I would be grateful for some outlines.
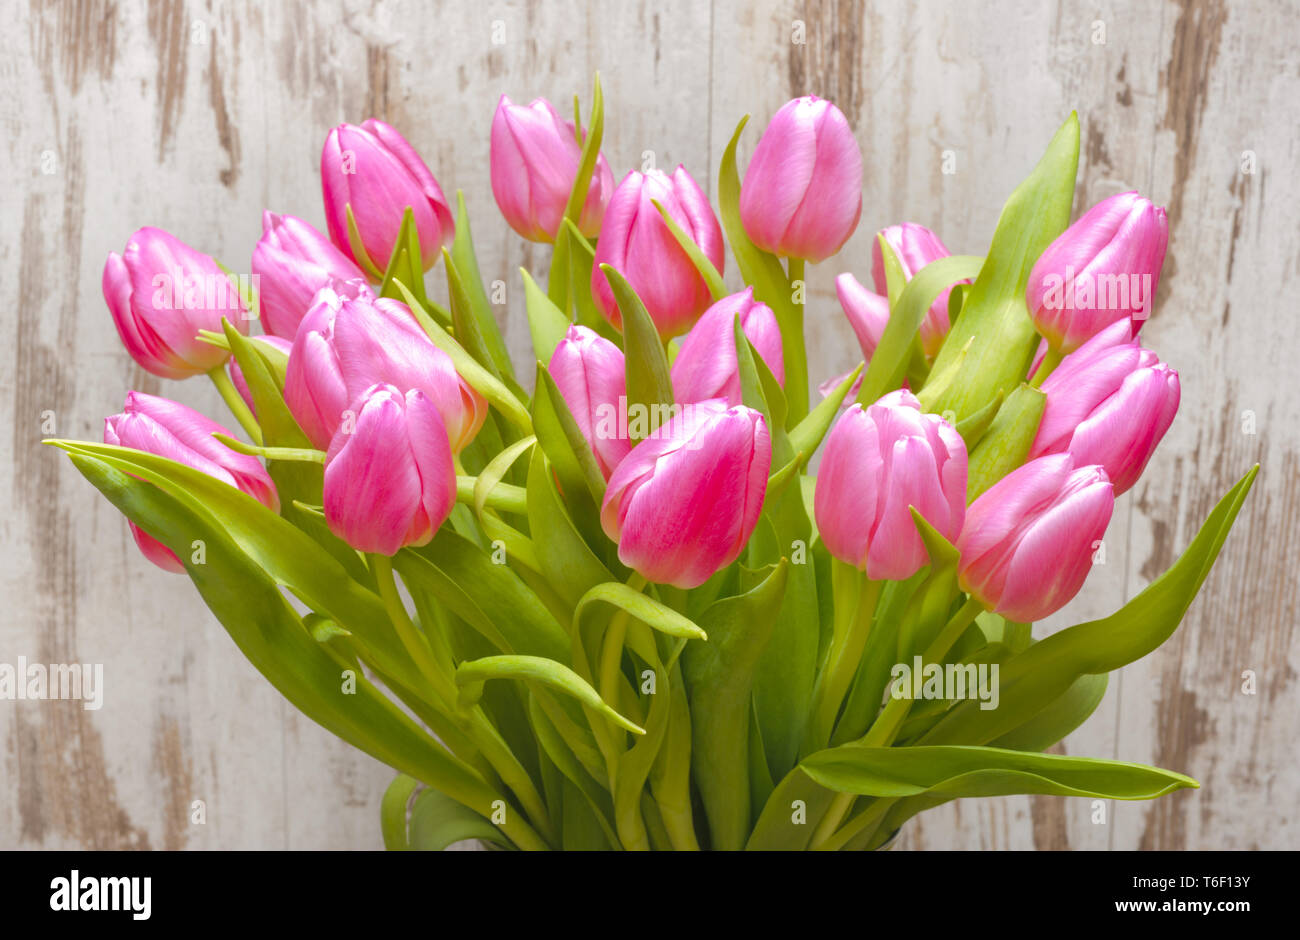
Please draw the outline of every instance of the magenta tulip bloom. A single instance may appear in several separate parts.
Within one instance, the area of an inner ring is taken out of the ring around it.
[[[922,225],[907,222],[884,229],[878,234],[884,237],[897,258],[907,282],[930,263],[949,256],[950,252],[934,232]],[[952,287],[947,287],[937,297],[922,322],[920,332],[923,350],[927,358],[932,359],[936,356],[950,328],[948,307]],[[872,242],[872,276],[875,289],[880,295],[888,295],[888,289],[883,257],[878,238]],[[957,283],[971,283],[966,279]]]
[[[539,97],[526,106],[513,104],[507,96],[501,96],[491,127],[490,171],[493,194],[505,219],[518,234],[532,241],[554,242],[579,168],[581,149],[573,122],[562,119],[548,100]],[[577,225],[588,239],[597,236],[614,187],[613,175],[603,154],[599,154]]]
[[[222,365],[229,353],[198,338],[199,330],[221,332],[223,317],[245,335],[249,330],[249,317],[235,282],[213,260],[160,229],[146,226],[131,236],[122,255],[110,253],[103,269],[102,290],[121,340],[133,359],[146,371],[164,378],[181,379],[207,372]]]
[[[631,449],[626,416],[620,421],[620,413],[626,410],[625,360],[622,350],[587,327],[576,325],[570,326],[553,353],[547,368],[577,424],[590,446],[606,480]]]
[[[232,383],[252,412],[257,413],[252,395],[242,372],[235,358],[231,356],[227,363],[227,367]],[[264,335],[251,338],[253,343],[262,343],[288,356],[292,347],[291,341],[272,335]]]
[[[1113,345],[1115,327],[1126,329],[1126,321],[1118,321],[1063,359],[1061,363],[1040,386],[1048,400],[1029,456],[1033,458],[1068,450],[1079,465],[1098,464],[1104,468],[1118,497],[1134,485],[1172,422],[1181,399],[1178,374],[1135,340]]]
[[[406,207],[413,209],[424,271],[430,269],[454,236],[454,216],[437,181],[421,158],[400,133],[382,121],[370,118],[360,126],[344,124],[334,128],[329,134],[321,155],[321,176],[328,230],[335,245],[373,278],[379,281],[392,256]],[[357,257],[350,243],[347,216],[348,205],[354,215],[365,257]]]
[[[955,546],[960,551],[959,586],[988,608],[1015,622],[1035,622],[1057,611],[1079,592],[1091,567],[1093,554],[1111,518],[1114,502],[1111,484],[1101,466],[1077,464],[1069,452],[1033,459],[1000,480],[969,506],[963,531]]]
[[[295,217],[263,211],[263,234],[252,254],[252,273],[258,277],[260,315],[265,332],[292,342],[299,324],[319,290],[335,280],[344,281],[363,278],[363,272],[321,233],[309,224]]]
[[[888,323],[890,312],[888,298],[868,290],[850,273],[842,273],[835,279],[836,293],[844,313],[855,333],[865,362],[869,363]]]
[[[105,419],[103,439],[105,443],[131,448],[164,457],[198,470],[239,489],[275,511],[279,511],[278,495],[269,474],[257,458],[237,453],[217,441],[212,435],[216,432],[235,437],[228,429],[182,404],[163,398],[133,391],[127,394],[123,412]],[[132,534],[145,557],[166,570],[181,572],[185,569],[178,557],[162,543],[130,522]]]
[[[776,112],[763,134],[748,165],[741,190],[739,210],[746,233],[757,247],[774,254],[818,262],[838,252],[857,227],[861,211],[862,167],[861,152],[843,113],[829,101],[808,96],[792,100]]]
[[[651,202],[658,201],[682,230],[691,236],[720,274],[725,269],[721,229],[705,194],[680,164],[671,177],[659,170],[629,173],[619,184],[609,202],[595,254],[591,285],[593,297],[608,320],[621,330],[621,315],[601,264],[609,264],[624,276],[639,296],[664,340],[685,333],[712,301],[708,287]]]
[[[1031,271],[1025,299],[1036,328],[1059,353],[1070,353],[1105,327],[1119,320],[1130,319],[1134,336],[1150,314],[1167,247],[1168,225],[1165,211],[1133,191],[1113,196],[1095,205],[1047,247]]]
[[[814,512],[821,539],[833,556],[865,572],[873,580],[905,580],[930,562],[909,507],[913,507],[939,532],[951,541],[959,534],[966,511],[967,453],[964,441],[954,428],[937,415],[922,413],[919,401],[907,390],[896,390],[864,409],[855,403],[837,421],[829,435],[816,482]]]
[[[618,545],[619,560],[652,581],[688,589],[696,587],[737,558],[755,528],[761,511],[771,462],[771,439],[762,414],[743,406],[729,408],[717,401],[687,406],[650,437],[636,445],[611,475],[601,510],[602,528]]]
[[[441,413],[453,453],[459,453],[475,437],[487,414],[486,400],[458,375],[450,358],[433,344],[404,303],[389,299],[378,299],[364,286],[353,282],[323,289],[299,329],[290,353],[286,376],[285,401],[301,428],[317,449],[325,449],[343,421],[357,417],[351,404],[361,392],[376,384],[391,384],[403,392],[419,388]]]
[[[684,339],[671,368],[671,378],[676,400],[681,404],[722,398],[729,406],[743,403],[734,330],[734,319],[739,314],[744,333],[778,382],[784,387],[783,347],[775,315],[769,307],[754,300],[752,287],[716,302],[705,312]]]
[[[355,427],[341,430],[332,439],[325,461],[323,499],[325,516],[331,531],[359,551],[392,555],[405,546],[427,544],[453,508],[456,497],[456,475],[447,432],[438,408],[418,388],[403,393],[391,385],[377,385],[364,391],[351,405],[356,414]]]

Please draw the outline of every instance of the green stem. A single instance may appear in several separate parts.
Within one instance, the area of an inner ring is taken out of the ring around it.
[[[946,624],[922,656],[922,662],[940,662],[984,607],[975,597],[970,597]],[[891,699],[866,734],[858,743],[863,746],[887,747],[892,744],[910,709],[912,701],[909,697],[894,698],[891,694]],[[842,792],[837,794],[813,837],[812,846],[816,850],[828,843],[856,798],[855,794]]]
[[[530,777],[480,707],[476,706],[466,715],[457,716],[456,705],[457,693],[454,683],[436,661],[428,641],[411,619],[398,593],[390,557],[371,553],[369,557],[379,593],[399,638],[421,672],[448,705],[454,718],[460,722],[489,763],[519,800],[528,818],[541,830],[543,838],[554,841],[550,816]]]
[[[805,754],[824,747],[830,739],[844,697],[858,669],[867,642],[883,583],[866,578],[865,574],[838,560],[833,560],[832,575],[834,584],[835,624],[826,663],[819,677],[814,694],[811,724],[804,748]]]
[[[498,482],[489,493],[485,505],[489,508],[525,516],[527,512],[527,494],[525,488],[502,482]],[[475,501],[474,491],[478,477],[457,475],[457,501],[473,506]]]
[[[804,333],[804,311],[806,303],[807,289],[804,259],[791,257],[788,261],[788,279],[791,291],[791,308],[795,320],[782,328],[783,355],[785,374],[785,393],[787,404],[787,427],[792,428],[808,413],[809,405],[806,347]],[[799,282],[801,300],[796,304],[793,299],[796,282]]]
[[[1063,353],[1053,348],[1049,347],[1039,368],[1035,373],[1030,382],[1032,387],[1039,388],[1044,380],[1051,374],[1060,363],[1063,358]]]
[[[227,374],[223,365],[210,370],[207,374],[233,415],[253,442],[260,446],[263,442],[262,432],[259,424]]]

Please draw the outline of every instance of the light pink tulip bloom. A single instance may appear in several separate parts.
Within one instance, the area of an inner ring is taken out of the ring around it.
[[[391,299],[378,299],[363,285],[351,282],[323,289],[299,329],[292,348],[286,374],[285,401],[301,428],[316,447],[324,450],[347,415],[356,396],[374,384],[390,384],[402,391],[419,388],[441,412],[453,453],[458,453],[473,440],[487,415],[487,402],[457,373],[451,359],[430,340],[405,304]]]
[[[456,475],[447,432],[438,409],[418,388],[403,393],[391,385],[376,385],[364,391],[351,405],[357,416],[352,431],[341,428],[331,441],[325,461],[323,499],[325,516],[331,531],[359,551],[392,555],[405,546],[427,544],[454,507],[456,496]]]
[[[833,103],[810,95],[794,99],[778,110],[763,133],[749,163],[741,189],[739,209],[745,231],[756,246],[773,254],[818,262],[838,252],[856,228],[861,213],[862,163],[860,150],[845,116]]]
[[[883,236],[900,263],[905,278],[908,282],[921,270],[932,262],[949,256],[950,252],[934,232],[920,224],[907,222],[885,228],[878,234]],[[919,330],[924,353],[930,360],[936,356],[950,328],[949,303],[952,286],[942,291],[928,310]],[[883,257],[878,239],[872,239],[872,277],[876,292],[887,296],[888,290]],[[956,282],[970,284],[969,280]]]
[[[626,391],[625,362],[622,350],[587,327],[572,325],[553,353],[547,369],[591,449],[606,480],[631,449],[631,442],[626,434],[627,418],[620,419],[620,412],[626,412]]]
[[[601,512],[602,528],[618,545],[619,560],[652,581],[687,589],[697,587],[722,568],[736,560],[757,524],[766,490],[771,460],[771,439],[762,414],[744,406],[728,407],[721,401],[689,405],[648,438],[638,443],[616,468],[609,481]]]
[[[830,432],[816,482],[814,512],[821,540],[833,556],[863,571],[873,580],[905,580],[930,562],[909,507],[913,507],[941,534],[953,541],[961,529],[966,510],[967,453],[964,441],[952,426],[936,415],[923,413],[919,401],[908,391],[902,389],[889,393],[867,408],[855,403],[837,421]]]
[[[1113,196],[1095,205],[1047,247],[1031,270],[1025,298],[1033,323],[1052,348],[1064,353],[1071,352],[1104,328],[1119,320],[1130,320],[1134,336],[1149,317],[1167,247],[1168,225],[1165,210],[1132,191]]]
[[[103,439],[105,443],[131,448],[164,457],[205,473],[245,492],[275,512],[279,512],[279,499],[274,485],[267,471],[256,457],[240,454],[220,443],[211,435],[219,433],[235,437],[228,429],[196,411],[172,400],[132,391],[127,394],[123,412],[105,419]],[[130,522],[131,531],[144,556],[167,571],[181,572],[185,570],[179,558],[161,542]]]
[[[228,319],[237,330],[247,335],[250,320],[236,285],[212,258],[190,247],[162,229],[145,226],[132,235],[122,255],[110,252],[102,274],[102,290],[120,337],[129,354],[144,370],[164,378],[182,379],[218,368],[230,353],[198,338],[199,330],[222,332],[222,318]]]
[[[1127,321],[1117,321],[1067,356],[1040,386],[1048,398],[1029,458],[1069,451],[1078,465],[1099,464],[1105,469],[1117,497],[1134,486],[1173,420],[1180,401],[1179,373],[1160,361],[1154,353],[1141,347],[1137,340],[1113,344],[1116,329],[1127,331]]]
[[[704,313],[684,339],[671,368],[671,378],[676,400],[679,404],[692,403],[713,399],[724,399],[729,406],[743,404],[733,320],[740,315],[743,332],[782,387],[785,379],[782,342],[775,315],[768,306],[754,300],[752,287],[716,302]]]
[[[591,284],[593,298],[608,320],[616,327],[622,329],[621,315],[601,264],[609,264],[625,278],[638,295],[664,340],[685,333],[712,301],[708,287],[651,202],[658,201],[683,231],[690,235],[721,275],[724,269],[724,251],[720,226],[703,191],[680,164],[671,177],[659,170],[629,172],[615,190],[607,208],[600,238],[596,247]]]
[[[835,282],[837,297],[844,313],[854,331],[859,344],[864,362],[869,363],[882,337],[890,316],[889,302],[886,297],[868,290],[849,272],[838,275]]]
[[[260,315],[265,332],[292,342],[298,326],[318,291],[335,280],[363,279],[363,272],[324,235],[305,221],[289,215],[278,215],[267,210],[263,214],[263,234],[252,254],[252,273],[258,277]]]
[[[443,247],[451,244],[454,236],[454,217],[441,188],[422,158],[398,131],[382,121],[371,118],[359,126],[344,123],[330,131],[321,155],[321,175],[325,209],[330,236],[336,246],[375,280],[380,280],[392,256],[406,207],[413,209],[424,271],[435,265]],[[357,258],[350,244],[346,210],[351,206],[366,258]]]
[[[501,97],[491,126],[490,171],[493,194],[505,219],[518,234],[532,241],[553,242],[559,230],[579,166],[582,146],[577,139],[574,122],[562,119],[548,100],[539,97],[526,106],[516,105],[505,94]],[[599,154],[577,225],[582,234],[591,239],[599,235],[605,211],[614,189],[613,175],[603,154]]]
[[[1092,567],[1093,555],[1113,512],[1114,496],[1104,469],[1095,465],[1078,465],[1068,452],[1029,461],[993,485],[968,507],[963,531],[955,546],[960,551],[959,586],[988,608],[1015,622],[1035,622],[1057,611],[1078,593]]]
[[[240,395],[252,411],[256,413],[253,397],[242,372],[234,356],[231,356],[227,364],[227,369],[233,384]],[[291,341],[272,335],[264,335],[251,338],[253,343],[262,343],[288,356],[292,347]]]

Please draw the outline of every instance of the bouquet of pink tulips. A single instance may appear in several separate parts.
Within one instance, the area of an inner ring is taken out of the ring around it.
[[[797,98],[774,114],[741,178],[735,158],[743,120],[721,158],[717,214],[688,170],[629,172],[617,186],[600,148],[604,119],[598,82],[587,126],[563,119],[545,99],[522,107],[503,97],[491,125],[491,188],[506,221],[524,238],[554,244],[546,287],[521,271],[536,371],[516,372],[479,271],[463,200],[452,206],[423,160],[397,130],[375,119],[331,130],[320,160],[328,236],[297,218],[267,213],[247,278],[159,230],[143,228],[104,266],[103,291],[125,347],[143,369],[170,380],[208,374],[246,438],[179,403],[134,391],[105,426],[104,443],[55,442],[127,518],[147,559],[186,575],[243,652],[292,703],[324,727],[398,771],[380,810],[388,846],[435,850],[468,838],[517,849],[870,849],[884,846],[912,815],[955,798],[1027,793],[1110,799],[1150,799],[1196,782],[1169,769],[1043,753],[1087,719],[1104,695],[1108,673],[1149,653],[1173,633],[1204,580],[1255,477],[1252,469],[1216,506],[1177,562],[1114,615],[1034,638],[1030,625],[1062,608],[1085,584],[1118,497],[1135,483],[1178,410],[1179,376],[1139,341],[1167,246],[1165,212],[1133,192],[1106,199],[1069,226],[1078,152],[1078,120],[1072,115],[1004,208],[985,257],[951,256],[934,232],[906,222],[876,236],[870,290],[849,273],[838,276],[839,302],[862,347],[863,365],[810,393],[805,322],[804,264],[832,258],[858,226],[862,156],[843,114],[826,100]],[[429,297],[424,273],[442,263],[448,294]],[[724,282],[724,245],[729,245],[744,289]]]

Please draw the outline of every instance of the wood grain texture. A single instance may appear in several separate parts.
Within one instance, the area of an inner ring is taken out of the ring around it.
[[[377,805],[391,773],[301,717],[246,663],[184,579],[159,572],[137,555],[122,519],[40,438],[49,411],[58,436],[96,438],[128,387],[167,394],[220,415],[219,399],[200,382],[164,383],[136,369],[120,347],[98,289],[103,258],[141,224],[159,225],[244,270],[266,207],[323,223],[317,174],[319,147],[331,125],[377,115],[406,132],[448,190],[464,189],[486,277],[508,287],[497,317],[520,366],[530,357],[517,267],[545,272],[548,250],[519,241],[498,216],[487,184],[487,133],[497,96],[548,96],[563,110],[600,69],[607,99],[606,154],[614,168],[686,165],[712,194],[720,151],[742,113],[753,115],[740,147],[743,166],[767,117],[790,96],[812,92],[835,99],[853,124],[866,160],[863,222],[843,255],[810,271],[809,342],[815,382],[853,366],[857,348],[834,300],[833,276],[846,269],[866,278],[872,232],[904,218],[934,227],[954,252],[983,253],[1003,202],[1071,108],[1084,128],[1076,210],[1131,187],[1170,207],[1170,252],[1147,342],[1182,372],[1183,409],[1142,482],[1119,502],[1105,557],[1079,599],[1042,630],[1112,611],[1171,563],[1219,495],[1256,460],[1263,471],[1220,562],[1177,636],[1157,653],[1113,676],[1105,703],[1063,751],[1155,763],[1195,776],[1203,785],[1150,804],[1109,804],[1100,824],[1088,802],[1029,797],[951,803],[908,824],[899,848],[1294,848],[1300,845],[1296,614],[1300,485],[1300,398],[1295,370],[1300,131],[1300,8],[1296,3],[1148,2],[1091,7],[1033,2],[687,2],[376,2],[236,4],[151,0],[1,1],[0,58],[4,238],[0,243],[0,381],[11,430],[0,468],[2,550],[0,660],[104,663],[105,707],[88,712],[75,702],[0,702],[0,848],[376,848]],[[1257,675],[1258,695],[1241,694],[1244,671]],[[191,823],[192,801],[206,802],[206,824]]]

